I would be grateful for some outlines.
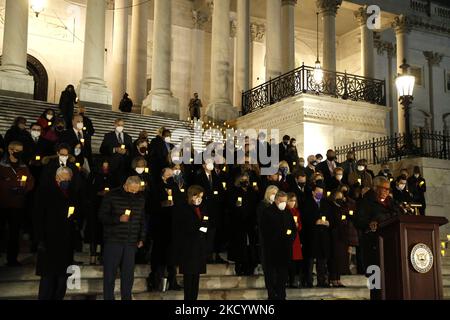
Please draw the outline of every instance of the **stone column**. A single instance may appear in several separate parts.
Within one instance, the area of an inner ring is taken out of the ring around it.
[[[365,77],[374,78],[375,74],[374,69],[374,40],[373,31],[367,27],[367,20],[369,16],[367,13],[367,6],[363,6],[358,9],[354,14],[354,15],[357,20],[360,27],[361,35],[361,75]]]
[[[113,110],[117,111],[123,95],[126,91],[127,77],[127,57],[128,35],[128,9],[122,9],[129,7],[130,1],[128,0],[115,0],[114,7],[119,9],[114,11],[113,39],[112,68],[112,92],[113,96],[112,105]]]
[[[434,81],[433,76],[433,67],[435,66],[439,66],[440,63],[443,57],[443,55],[435,52],[429,51],[424,51],[423,53],[428,63],[429,81],[429,108],[431,116],[431,131],[435,130],[436,123],[435,122],[436,116],[434,106],[434,92],[433,85]]]
[[[79,100],[85,104],[99,106],[104,106],[111,107],[112,103],[112,92],[107,87],[104,78],[105,37],[105,19],[106,1],[88,0],[86,11],[86,16],[84,45],[83,76],[78,89]]]
[[[155,0],[154,9],[153,47],[152,64],[152,86],[151,90],[143,103],[143,114],[157,114],[175,118],[179,118],[179,104],[178,99],[174,97],[171,91],[171,70],[172,48],[172,38],[171,34],[172,28],[172,0]]]
[[[255,57],[256,57],[254,48],[256,43],[264,44],[265,40],[265,25],[263,24],[251,23],[250,27],[251,33],[251,37],[250,58],[251,56],[250,66],[251,82],[250,87],[255,87],[260,83],[256,79],[255,72],[258,72],[258,68],[265,67],[263,63],[259,63],[255,62]],[[262,72],[261,78],[263,79],[258,80],[262,83],[264,82],[265,72]],[[262,57],[260,61],[264,61],[264,57]]]
[[[235,96],[241,97],[243,92],[247,91],[249,89],[250,79],[250,0],[237,0],[237,30],[236,34],[237,40],[237,52],[236,56],[237,74],[237,80],[235,86]],[[237,104],[241,109],[242,100],[240,97]]]
[[[281,39],[282,35],[281,28],[281,0],[266,0],[266,19],[267,23],[266,30],[267,28],[266,39],[266,82],[282,74],[282,43]]]
[[[212,29],[211,54],[211,68],[210,101],[207,112],[207,117],[212,119],[221,121],[233,119],[237,116],[237,110],[231,105],[229,94],[229,54],[230,32],[230,0],[214,0],[213,4]]]
[[[26,98],[32,98],[34,91],[34,84],[33,77],[29,75],[27,68],[28,13],[29,9],[28,4],[28,0],[6,0],[3,42],[2,60],[2,64],[0,68],[0,93],[8,95]]]
[[[297,4],[297,0],[282,0],[281,15],[281,30],[283,30],[282,35],[282,73],[289,72],[295,68],[295,5]]]
[[[406,16],[401,15],[394,18],[392,25],[396,33],[397,53],[397,68],[395,74],[402,72],[399,67],[403,64],[403,60],[406,59],[409,63],[408,44],[408,35],[411,30],[411,26]],[[405,122],[405,114],[402,105],[398,101],[396,110],[397,118],[397,124],[395,128],[398,133],[404,133],[406,129]]]
[[[322,16],[323,26],[323,37],[324,35],[323,43],[323,70],[336,71],[336,17],[337,11],[341,4],[342,4],[342,0],[316,0],[317,7]]]
[[[131,37],[130,44],[129,93],[130,99],[132,99],[134,105],[140,107],[147,94],[147,58],[148,36],[148,15],[149,7],[148,2],[143,2],[140,0],[133,0],[132,15]]]

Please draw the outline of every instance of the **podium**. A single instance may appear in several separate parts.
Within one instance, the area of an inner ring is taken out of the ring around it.
[[[394,217],[379,224],[378,234],[381,277],[381,300],[436,300],[443,299],[443,293],[441,269],[441,259],[439,227],[449,221],[443,217],[403,215]]]

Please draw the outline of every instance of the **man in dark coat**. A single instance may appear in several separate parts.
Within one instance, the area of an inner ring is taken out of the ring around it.
[[[95,134],[95,130],[92,122],[90,118],[86,116],[86,109],[84,106],[78,105],[78,113],[81,117],[82,115],[84,127],[83,128],[83,132],[90,137],[91,137]]]
[[[288,269],[292,256],[292,244],[295,239],[297,229],[293,217],[286,208],[287,202],[287,194],[282,191],[278,191],[273,204],[266,208],[260,218],[260,233],[262,237],[262,253],[264,257],[263,265],[266,285],[269,300],[286,300],[286,283],[288,279]]]
[[[130,99],[128,94],[126,92],[120,102],[119,106],[119,110],[123,112],[128,112],[128,113],[132,111],[133,103],[134,102]]]
[[[421,215],[425,215],[426,203],[425,198],[426,186],[426,182],[424,178],[423,178],[421,174],[419,166],[415,166],[413,170],[413,174],[412,176],[408,178],[408,189],[412,195],[412,200],[414,203],[418,203],[422,205],[422,207],[418,209]]]
[[[191,98],[189,104],[189,109],[190,119],[200,119],[201,117],[201,113],[202,103],[200,99],[199,98],[198,93],[194,93],[194,98]]]
[[[336,155],[334,151],[334,150],[329,149],[326,155],[327,159],[319,163],[316,168],[316,171],[320,171],[324,177],[324,181],[326,189],[327,190],[331,190],[334,170],[337,167],[339,167],[339,163],[337,163],[336,159]]]
[[[150,151],[150,160],[151,170],[153,174],[154,172],[154,177],[157,178],[161,172],[163,168],[170,167],[171,162],[169,158],[170,152],[175,146],[171,143],[171,132],[167,129],[163,129],[161,135],[157,135],[156,137],[152,139],[149,147]]]
[[[354,221],[355,227],[361,231],[360,245],[363,249],[364,269],[365,271],[369,265],[380,265],[379,255],[378,236],[377,230],[380,223],[393,217],[401,214],[401,210],[389,195],[390,185],[389,181],[384,177],[376,177],[373,182],[373,189],[369,190],[358,204],[357,213],[354,217]],[[380,290],[375,289],[371,291],[371,299],[380,299]]]
[[[61,94],[59,104],[59,108],[64,118],[67,127],[70,127],[71,122],[72,124],[72,119],[74,110],[74,106],[77,102],[77,97],[74,86],[70,84],[66,88]]]
[[[287,135],[283,136],[282,142],[279,143],[279,161],[288,161],[288,150],[290,139],[291,138]]]
[[[143,247],[145,238],[145,227],[144,223],[145,215],[145,199],[139,192],[141,188],[141,180],[136,176],[131,176],[126,181],[123,187],[112,191],[106,194],[101,205],[99,212],[99,219],[103,223],[104,245],[103,263],[104,267],[104,286],[103,288],[105,300],[114,300],[114,293],[116,273],[120,266],[121,290],[121,300],[131,300],[134,279],[135,259],[136,249]]]
[[[36,270],[36,274],[41,276],[39,288],[39,300],[62,300],[66,292],[66,288],[68,267],[73,264],[74,242],[76,235],[76,231],[83,205],[82,201],[79,197],[72,183],[72,170],[66,167],[60,167],[57,171],[53,183],[40,186],[37,192],[33,218],[33,222],[38,243],[38,252]]]
[[[115,130],[106,134],[105,135],[100,148],[100,153],[107,158],[110,164],[111,173],[117,177],[118,184],[114,186],[118,186],[124,182],[126,178],[126,173],[131,163],[130,155],[133,145],[131,136],[124,132],[124,120],[119,118],[115,122]]]
[[[13,141],[17,141],[22,143],[23,147],[22,160],[27,164],[31,157],[31,150],[33,142],[30,132],[26,131],[27,124],[27,120],[23,117],[17,117],[14,121],[13,125],[8,130],[5,135],[4,142],[6,147]]]
[[[88,160],[90,166],[93,166],[92,155],[91,138],[83,129],[85,125],[83,121],[83,117],[80,115],[74,115],[72,121],[72,127],[63,132],[59,140],[60,143],[64,143],[68,144],[71,148],[71,153],[74,154],[74,150],[76,145],[81,145],[81,150],[83,154]]]

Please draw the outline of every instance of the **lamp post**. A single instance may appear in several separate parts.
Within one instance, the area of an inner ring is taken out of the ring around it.
[[[409,114],[410,110],[410,106],[413,100],[413,93],[415,81],[415,77],[409,74],[408,70],[410,66],[407,64],[406,59],[403,59],[403,64],[398,68],[402,69],[402,73],[397,77],[395,82],[399,96],[399,101],[403,106],[405,121],[405,131],[407,139],[406,144],[407,150],[411,151],[413,146],[412,145],[411,133],[410,122],[410,116]]]
[[[38,17],[40,13],[44,11],[45,7],[45,0],[32,0],[31,2],[31,6],[30,6],[34,13],[35,13],[36,17]]]

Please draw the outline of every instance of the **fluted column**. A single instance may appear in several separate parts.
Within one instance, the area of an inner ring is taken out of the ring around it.
[[[29,9],[28,4],[28,0],[6,0],[3,42],[2,60],[2,64],[0,68],[0,91],[5,94],[10,95],[31,98],[34,91],[34,82],[32,77],[28,75],[27,66],[28,13]]]
[[[258,46],[263,46],[265,41],[265,29],[266,31],[265,24],[251,23],[250,27],[251,33],[251,39],[250,54],[251,60],[250,65],[251,83],[250,87],[255,87],[260,84],[265,82],[265,77],[264,52],[258,55]],[[255,47],[257,48],[255,51]]]
[[[153,47],[152,62],[152,88],[147,97],[143,103],[143,113],[147,114],[151,113],[164,115],[170,117],[179,118],[178,100],[173,95],[171,91],[171,69],[172,47],[172,0],[155,0],[154,7]]]
[[[106,1],[88,0],[87,2],[84,46],[83,69],[83,76],[80,82],[79,90],[79,99],[86,104],[112,106],[112,93],[107,87],[104,78],[105,37],[105,19]]]
[[[282,36],[281,27],[281,0],[266,0],[266,19],[267,23],[266,28],[266,81],[281,75],[282,71],[282,55],[281,34]]]
[[[401,72],[400,67],[403,63],[403,61],[405,58],[408,63],[409,59],[408,47],[409,49],[408,40],[408,35],[411,30],[411,26],[409,21],[406,16],[401,15],[396,17],[395,16],[392,26],[394,29],[396,34],[397,52],[397,74]],[[402,105],[398,101],[396,113],[397,115],[397,120],[396,131],[400,133],[404,133],[406,129],[405,116],[404,110]]]
[[[147,94],[147,56],[148,34],[148,14],[149,8],[148,2],[142,2],[142,0],[133,0],[131,33],[129,75],[129,95],[135,105],[140,107]]]
[[[323,32],[323,69],[332,71],[336,71],[336,17],[337,11],[341,4],[342,4],[342,0],[316,0],[317,7],[322,16]]]
[[[433,67],[435,66],[439,66],[440,63],[443,57],[443,55],[435,52],[429,51],[424,51],[423,53],[428,63],[429,86],[429,108],[431,116],[431,131],[435,130],[436,121],[435,123],[436,117],[434,105],[434,90],[433,86],[434,80]]]
[[[213,8],[212,23],[211,58],[210,102],[208,106],[207,117],[217,120],[229,120],[235,118],[237,114],[236,109],[232,106],[229,95],[229,54],[230,32],[230,0],[215,0],[212,3]]]
[[[367,6],[363,6],[358,9],[354,14],[357,20],[360,27],[361,37],[361,75],[367,77],[374,78],[375,74],[374,69],[374,42],[373,31],[367,27],[367,21],[369,16],[367,12]]]
[[[113,39],[112,68],[112,92],[113,96],[112,107],[113,110],[118,110],[121,99],[126,90],[127,78],[127,57],[128,35],[128,9],[124,9],[129,7],[130,1],[128,0],[115,0],[114,6],[116,10],[114,12]]]
[[[237,73],[237,80],[235,86],[235,96],[240,98],[236,100],[240,109],[242,101],[241,97],[243,92],[249,90],[250,78],[250,0],[237,0],[237,30],[236,34],[237,40],[237,53],[236,57]]]
[[[282,34],[282,73],[289,72],[295,68],[295,5],[297,4],[297,0],[282,0],[281,15],[281,27],[283,31]]]

